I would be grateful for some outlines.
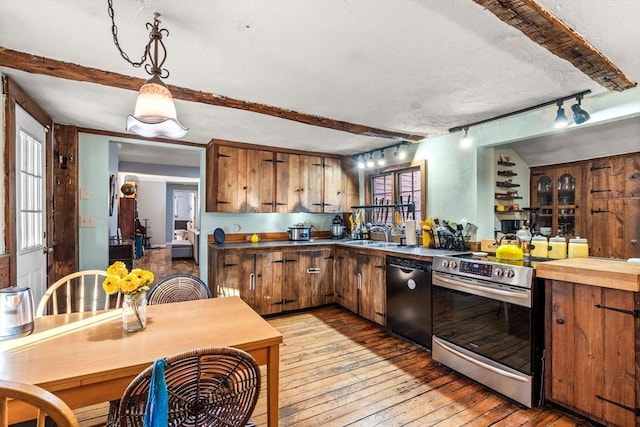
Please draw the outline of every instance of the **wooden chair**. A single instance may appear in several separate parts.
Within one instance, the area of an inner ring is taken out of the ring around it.
[[[168,426],[213,426],[238,427],[245,426],[254,410],[258,399],[261,383],[261,372],[254,358],[242,350],[227,347],[223,348],[205,348],[192,350],[166,358],[165,381],[168,393]],[[118,418],[120,426],[143,426],[144,415],[153,369],[153,364],[137,376],[126,389],[121,399]]]
[[[45,427],[45,417],[49,417],[55,422],[58,427],[77,427],[79,424],[74,414],[67,404],[54,394],[37,386],[25,383],[10,381],[0,380],[0,427],[8,427],[8,400],[18,400],[23,402],[34,409],[37,412],[36,427]]]
[[[147,303],[150,305],[211,298],[211,293],[209,289],[203,281],[196,277],[188,274],[176,274],[167,277],[161,280],[150,289],[147,298]],[[119,400],[112,400],[110,404],[107,426],[113,426],[117,425],[117,420],[119,404]]]
[[[51,314],[59,314],[59,304],[61,299],[64,299],[63,311],[67,313],[91,311],[95,311],[104,309],[117,308],[121,307],[121,296],[118,292],[114,303],[109,295],[105,293],[102,287],[102,282],[107,275],[105,271],[99,270],[86,270],[70,274],[58,280],[50,287],[49,287],[40,301],[36,310],[36,317]],[[51,304],[51,310],[47,309],[50,302]],[[90,310],[86,309],[88,304],[90,304]]]
[[[212,296],[211,292],[207,285],[199,278],[188,274],[176,274],[165,278],[151,288],[148,295],[148,305],[159,304],[211,298]]]

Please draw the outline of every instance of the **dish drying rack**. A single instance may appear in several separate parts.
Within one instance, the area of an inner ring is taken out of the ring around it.
[[[386,203],[384,204],[375,204],[351,206],[354,223],[353,226],[360,226],[368,224],[375,225],[400,225],[409,219],[416,220],[415,213],[415,203]]]

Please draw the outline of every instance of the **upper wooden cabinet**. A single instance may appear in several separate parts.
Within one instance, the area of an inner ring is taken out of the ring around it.
[[[207,211],[228,212],[273,212],[274,153],[270,151],[256,150],[224,146],[210,146],[207,151],[207,165],[215,163],[215,168],[207,167]]]
[[[323,212],[322,207],[323,157],[284,153],[276,153],[276,200],[277,212]]]
[[[288,152],[282,152],[215,144],[210,144],[207,149],[206,188],[206,207],[208,212],[276,212],[287,213],[294,212],[333,213],[349,211],[351,206],[357,203],[357,175],[347,173],[344,167],[348,162],[339,158]]]
[[[585,168],[587,172],[586,189],[586,219],[591,256],[622,258],[629,258],[640,257],[640,153],[597,159],[586,162]]]

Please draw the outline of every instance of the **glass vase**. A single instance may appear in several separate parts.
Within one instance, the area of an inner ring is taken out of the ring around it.
[[[123,330],[127,332],[134,332],[143,330],[146,326],[147,318],[146,314],[147,298],[146,291],[133,296],[126,294],[124,295],[123,306],[123,315],[122,322]]]

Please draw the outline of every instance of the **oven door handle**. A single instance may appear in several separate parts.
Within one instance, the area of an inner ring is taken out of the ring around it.
[[[530,379],[516,375],[504,370],[500,369],[468,356],[463,353],[458,351],[443,343],[442,345],[446,350],[467,361],[480,367],[488,370],[498,374],[502,376],[505,376],[520,382],[528,382]],[[434,339],[438,339],[436,336]]]
[[[464,288],[472,290],[485,294],[491,294],[511,297],[514,298],[528,299],[529,295],[526,293],[519,293],[499,290],[487,287],[480,286],[458,281],[452,280],[442,276],[438,275],[434,275],[433,278],[434,279],[433,284],[437,286],[436,279],[444,284],[450,285],[456,287]]]

